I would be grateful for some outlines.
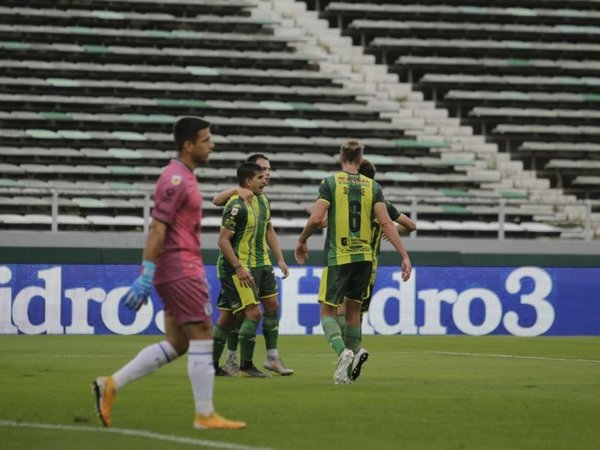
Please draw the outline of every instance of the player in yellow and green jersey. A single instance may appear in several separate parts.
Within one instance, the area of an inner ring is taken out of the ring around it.
[[[360,319],[361,325],[363,316],[368,311],[370,304],[376,279],[382,234],[382,230],[377,220],[374,221],[371,239],[371,246],[373,254],[373,263],[370,281],[367,290],[363,295],[362,302]],[[384,200],[388,214],[396,227],[400,234],[408,234],[416,230],[417,226],[416,223],[404,214],[400,213],[395,206],[388,201]],[[351,380],[355,381],[360,375],[362,367],[369,357],[369,354],[365,348],[361,346],[354,358],[351,368]],[[364,159],[359,168],[360,174],[374,180],[376,172],[375,166],[366,159]],[[338,320],[338,324],[343,327],[343,321]],[[340,313],[338,310],[338,318]]]
[[[214,332],[213,360],[218,361],[223,350],[223,345],[218,345],[218,329],[233,327],[237,317],[242,320],[239,335],[241,354],[240,375],[255,377],[268,377],[253,365],[253,357],[258,324],[262,318],[257,288],[250,269],[254,251],[257,221],[257,211],[238,196],[232,196],[224,208],[218,243],[220,250],[217,262],[217,273],[222,285],[217,303],[220,313]],[[264,176],[262,168],[254,163],[244,163],[237,170],[238,184],[258,195],[262,188]],[[217,363],[214,370],[218,370]]]
[[[334,383],[339,384],[348,384],[352,382],[348,373],[355,355],[360,349],[360,316],[363,294],[367,291],[371,275],[373,255],[371,244],[375,217],[383,233],[402,257],[401,269],[403,281],[408,280],[412,269],[409,257],[387,212],[381,187],[373,180],[359,174],[358,170],[363,159],[363,147],[358,141],[350,140],[341,145],[339,158],[342,171],[321,180],[318,198],[311,210],[311,215],[298,241],[295,252],[296,261],[302,265],[307,259],[308,253],[307,240],[322,224],[327,213],[328,224],[325,247],[327,262],[327,269],[322,277],[319,292],[321,323],[327,340],[338,356],[338,362],[334,375]],[[336,321],[337,310],[342,304],[345,308],[346,329],[343,338],[340,326]]]
[[[246,200],[257,213],[256,232],[250,265],[260,300],[264,310],[262,325],[262,330],[265,341],[267,355],[264,364],[265,368],[281,375],[291,375],[295,372],[284,365],[278,351],[279,315],[278,289],[269,252],[269,248],[274,255],[285,279],[289,274],[289,270],[285,261],[274,229],[270,221],[271,216],[269,200],[262,190],[257,194],[241,187],[233,189],[227,190],[220,193],[213,199],[213,203],[218,206],[223,204],[231,195],[237,195]],[[225,338],[227,339],[228,354],[222,368],[218,369],[219,374],[236,375],[238,371],[237,357],[238,331],[235,326],[230,329],[219,329],[215,326],[215,346],[223,346]],[[248,157],[247,162],[254,162],[262,167],[264,176],[263,188],[269,184],[271,167],[268,158],[261,154],[255,154]]]

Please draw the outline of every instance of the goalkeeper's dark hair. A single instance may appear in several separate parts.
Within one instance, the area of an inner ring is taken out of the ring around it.
[[[341,162],[355,163],[359,162],[363,155],[364,147],[358,141],[354,140],[348,140],[342,144],[340,150],[341,158]]]
[[[192,116],[180,117],[173,127],[173,135],[177,151],[181,152],[186,141],[196,142],[199,130],[210,128],[210,123],[198,117]]]
[[[263,173],[263,168],[259,165],[255,163],[250,163],[246,162],[239,166],[237,170],[237,178],[239,186],[244,186],[246,180],[251,179],[258,174]]]
[[[251,163],[255,163],[260,160],[264,160],[269,161],[269,158],[262,154],[257,153],[257,154],[250,155],[247,159],[246,162]]]
[[[375,165],[368,160],[364,158],[358,170],[360,174],[365,176],[371,179],[375,179],[376,172],[376,168]]]

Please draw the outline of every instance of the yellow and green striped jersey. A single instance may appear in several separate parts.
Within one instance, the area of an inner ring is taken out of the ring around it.
[[[256,224],[256,230],[255,247],[251,258],[250,267],[262,267],[271,265],[271,261],[269,257],[268,246],[266,236],[267,227],[270,222],[270,216],[271,218],[269,199],[263,194],[253,196],[252,203],[252,207],[256,212],[257,219]]]
[[[234,195],[229,200],[225,206],[222,216],[221,224],[221,228],[226,228],[234,233],[231,242],[232,247],[241,264],[248,270],[251,266],[251,262],[256,232],[256,212],[253,207],[246,204],[238,195]],[[217,260],[217,270],[219,278],[234,274],[235,271],[230,263],[226,260],[220,251]]]
[[[382,235],[382,231],[378,221],[374,218],[373,228],[371,242],[371,246],[373,253],[373,258],[374,262],[378,257],[380,252],[380,246]],[[391,219],[395,222],[399,218],[401,214],[394,205],[392,205],[388,200],[384,200],[388,213]]]
[[[322,180],[319,191],[318,199],[329,203],[328,216],[328,225],[325,246],[328,267],[355,262],[372,260],[373,250],[371,246],[374,217],[374,204],[384,201],[382,189],[375,181],[362,175],[339,172]]]

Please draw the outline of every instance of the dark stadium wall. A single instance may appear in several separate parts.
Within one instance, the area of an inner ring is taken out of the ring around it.
[[[545,267],[600,267],[600,242],[536,240],[497,240],[422,238],[403,239],[414,266],[514,266],[533,265]],[[0,233],[0,263],[10,263],[121,264],[136,264],[140,262],[144,243],[144,235],[140,233],[97,233],[63,232],[58,233],[42,232],[6,232]],[[218,252],[216,246],[217,236],[208,234],[203,236],[203,256],[206,264],[215,264]],[[310,265],[322,265],[323,236],[315,236],[309,240]],[[280,241],[288,264],[294,264],[293,253],[296,242],[296,236],[280,236]],[[395,265],[399,263],[398,256],[387,242],[382,242],[381,265]]]

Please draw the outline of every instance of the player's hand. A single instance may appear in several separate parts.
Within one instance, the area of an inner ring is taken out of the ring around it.
[[[142,264],[142,273],[133,283],[127,292],[121,297],[120,301],[123,302],[128,309],[137,311],[142,306],[147,303],[152,286],[152,281],[155,269],[155,264],[150,261],[144,261]]]
[[[401,266],[401,270],[402,270],[401,274],[403,282],[404,281],[408,281],[412,272],[412,268],[411,263],[409,258],[408,257],[403,259]]]
[[[242,267],[237,268],[235,273],[239,280],[241,285],[244,287],[253,287],[254,285],[254,281],[253,277],[249,271],[247,270],[242,266]]]
[[[239,197],[243,199],[246,203],[251,203],[251,202],[253,198],[254,194],[252,191],[245,188],[241,187],[237,188],[237,193]]]
[[[302,243],[298,242],[298,243],[295,250],[295,259],[298,264],[304,264],[308,259],[308,248],[306,243]]]
[[[289,275],[289,269],[287,265],[283,259],[277,262],[280,269],[282,272],[282,279],[284,279],[288,277]]]

